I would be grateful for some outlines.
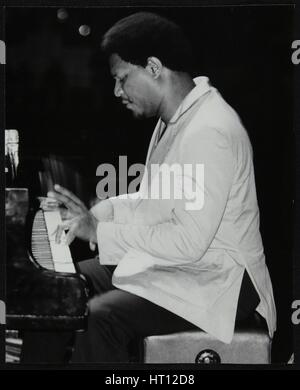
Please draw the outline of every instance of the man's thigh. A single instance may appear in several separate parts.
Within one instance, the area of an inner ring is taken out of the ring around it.
[[[158,334],[162,334],[183,331],[196,328],[194,325],[173,313],[143,298],[122,290],[114,289],[103,294],[95,296],[89,301],[90,314],[92,321],[109,323],[113,326],[123,329],[127,334],[131,338],[138,336],[144,336]]]
[[[111,326],[122,327],[130,337],[169,333],[191,329],[195,329],[195,326],[182,318],[159,306],[143,298],[125,291],[118,289],[112,285],[112,275],[115,267],[101,265],[98,258],[94,258],[77,263],[80,271],[87,279],[92,288],[92,297],[89,301],[89,321],[110,323]]]
[[[106,266],[100,264],[98,257],[96,257],[91,259],[85,260],[77,263],[77,268],[78,266],[80,272],[85,276],[88,282],[89,286],[91,290],[91,295],[102,294],[108,291],[115,289],[115,288],[112,284],[112,274],[115,267]]]

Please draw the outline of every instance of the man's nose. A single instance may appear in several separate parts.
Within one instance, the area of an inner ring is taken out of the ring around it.
[[[120,84],[120,81],[116,80],[115,82],[114,91],[114,95],[117,97],[119,97],[124,93],[122,88]]]

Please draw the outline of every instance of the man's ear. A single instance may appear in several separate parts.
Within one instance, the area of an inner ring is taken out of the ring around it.
[[[163,65],[162,64],[160,60],[156,57],[149,57],[147,61],[146,71],[147,70],[156,80],[161,74]]]

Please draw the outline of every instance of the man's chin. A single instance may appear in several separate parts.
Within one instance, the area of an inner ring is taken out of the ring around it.
[[[127,108],[130,112],[131,110],[132,116],[136,119],[143,119],[147,117],[144,112],[140,111],[134,106],[130,104],[126,106],[128,107]]]
[[[132,114],[135,119],[143,119],[145,117],[142,113],[135,111],[132,110]]]

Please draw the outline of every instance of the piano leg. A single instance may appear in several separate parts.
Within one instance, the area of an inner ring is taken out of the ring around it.
[[[70,360],[76,334],[71,331],[54,330],[52,331],[41,331],[27,330],[22,332],[21,336],[23,341],[20,361],[22,364],[31,363],[65,363]],[[112,274],[115,267],[107,267],[99,265],[99,259],[97,258],[78,263],[79,269],[82,274],[86,276],[87,281],[89,284],[89,289],[91,296],[97,294],[103,294],[108,291],[115,289],[111,282]]]

